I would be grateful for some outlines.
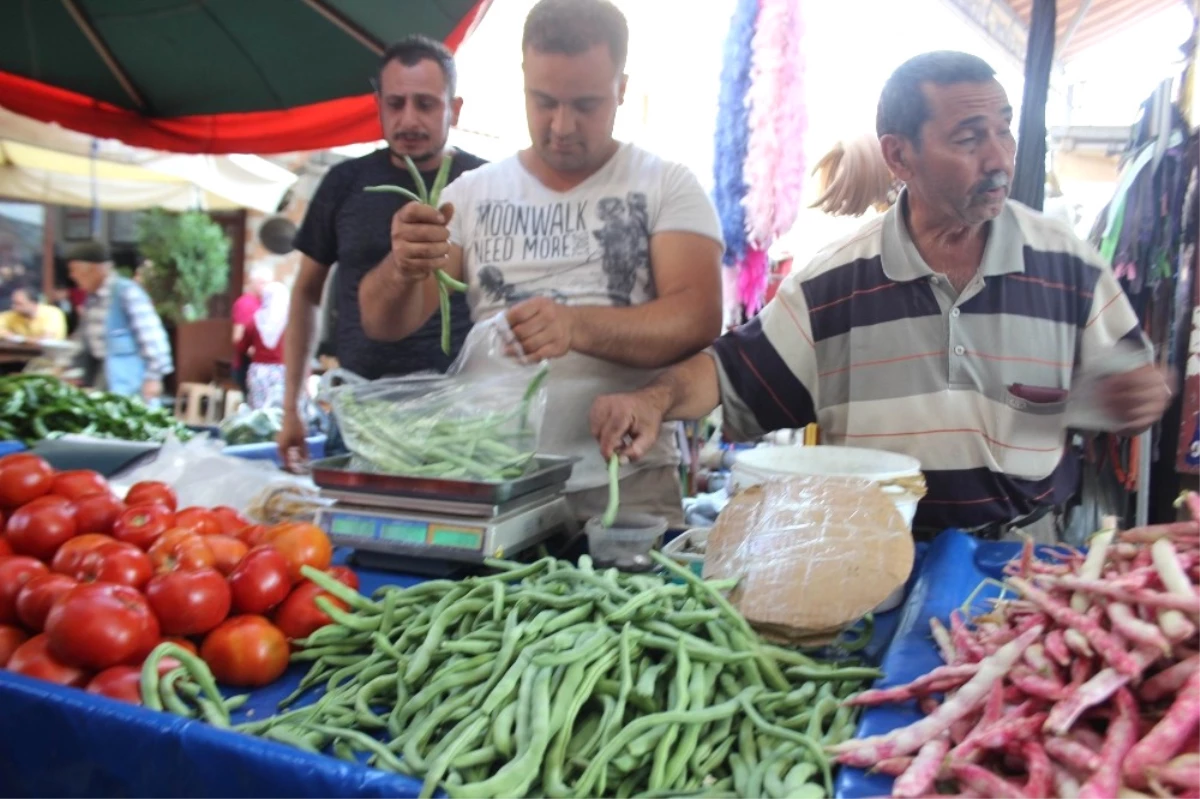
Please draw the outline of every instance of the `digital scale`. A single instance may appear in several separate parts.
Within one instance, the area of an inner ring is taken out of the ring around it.
[[[516,480],[491,483],[379,474],[351,470],[349,455],[314,461],[312,476],[323,497],[334,502],[318,511],[316,522],[336,544],[352,548],[362,565],[421,573],[442,575],[468,564],[479,564],[486,558],[513,557],[558,533],[574,534],[578,526],[562,493],[575,459],[539,456],[530,471]]]

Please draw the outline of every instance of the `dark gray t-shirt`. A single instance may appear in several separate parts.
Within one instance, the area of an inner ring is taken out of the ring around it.
[[[296,248],[319,263],[331,266],[337,264],[332,289],[336,315],[335,354],[341,366],[370,380],[428,370],[444,371],[451,364],[472,325],[464,296],[456,293],[451,299],[452,325],[452,347],[450,357],[441,352],[439,316],[436,312],[426,325],[402,342],[380,342],[369,339],[363,331],[358,296],[359,284],[364,275],[381,262],[390,250],[390,227],[393,214],[408,201],[395,193],[370,193],[362,190],[367,186],[392,183],[415,191],[415,185],[407,170],[392,163],[387,148],[332,166],[318,187],[295,239]],[[464,151],[455,151],[450,174],[451,180],[487,162]],[[432,186],[436,172],[422,173],[427,185]]]

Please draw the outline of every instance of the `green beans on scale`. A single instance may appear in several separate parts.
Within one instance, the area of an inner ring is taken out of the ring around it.
[[[405,154],[405,163],[417,189],[416,193],[397,185],[380,185],[365,187],[366,192],[387,192],[399,194],[413,201],[438,208],[441,194],[447,184],[453,156],[446,155],[442,161],[431,188],[427,188],[424,179],[416,165],[409,156]],[[441,346],[445,354],[450,355],[451,346],[450,291],[466,292],[467,285],[449,276],[445,271],[438,269],[435,274],[439,296],[439,306],[441,318]]]
[[[350,607],[346,612],[322,599],[317,602],[335,621],[299,643],[293,659],[313,663],[296,693],[282,702],[279,715],[234,726],[242,731],[345,758],[365,754],[373,766],[423,779],[423,797],[442,787],[454,799],[502,796],[733,796],[824,797],[832,795],[831,765],[823,751],[853,735],[855,711],[842,703],[877,674],[856,664],[827,664],[763,641],[721,594],[732,582],[706,582],[655,552],[667,575],[597,571],[585,555],[577,566],[547,557],[530,564],[488,561],[498,573],[456,581],[434,580],[405,589],[386,586],[369,599],[316,571],[305,575]],[[291,707],[311,690],[318,695],[309,705]]]

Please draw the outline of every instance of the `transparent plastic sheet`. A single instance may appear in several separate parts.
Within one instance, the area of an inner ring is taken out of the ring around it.
[[[342,372],[343,385],[322,388],[321,398],[329,402],[356,468],[396,474],[479,481],[500,481],[519,477],[534,460],[546,407],[545,379],[550,365],[526,361],[502,313],[472,327],[459,356],[445,375],[424,374],[368,381]]]
[[[828,640],[878,606],[907,581],[914,563],[914,544],[909,528],[894,504],[876,483],[859,478],[792,477],[772,480],[747,489],[731,499],[708,534],[703,573],[705,578],[737,578],[741,580],[729,599],[763,636],[791,643],[816,643]]]
[[[268,497],[281,491],[304,496],[316,494],[311,479],[282,472],[272,462],[246,459],[224,453],[225,444],[219,440],[199,436],[187,442],[180,442],[172,436],[165,442],[152,460],[139,462],[131,468],[112,476],[109,481],[121,495],[136,482],[152,480],[168,483],[176,492],[180,507],[226,505],[249,514]]]

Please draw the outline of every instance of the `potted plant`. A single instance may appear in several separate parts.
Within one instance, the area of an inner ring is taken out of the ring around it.
[[[176,325],[200,320],[207,316],[207,306],[210,298],[225,291],[228,285],[230,244],[221,227],[204,213],[195,210],[176,215],[158,208],[142,215],[139,225],[139,252],[150,264],[144,275],[145,286],[163,319]]]
[[[209,299],[226,291],[229,280],[230,243],[221,226],[207,215],[197,211],[174,214],[158,208],[143,215],[139,222],[138,250],[147,264],[139,276],[171,335],[175,366],[172,383],[212,381],[214,374],[214,359],[229,347],[229,320],[207,320]]]

